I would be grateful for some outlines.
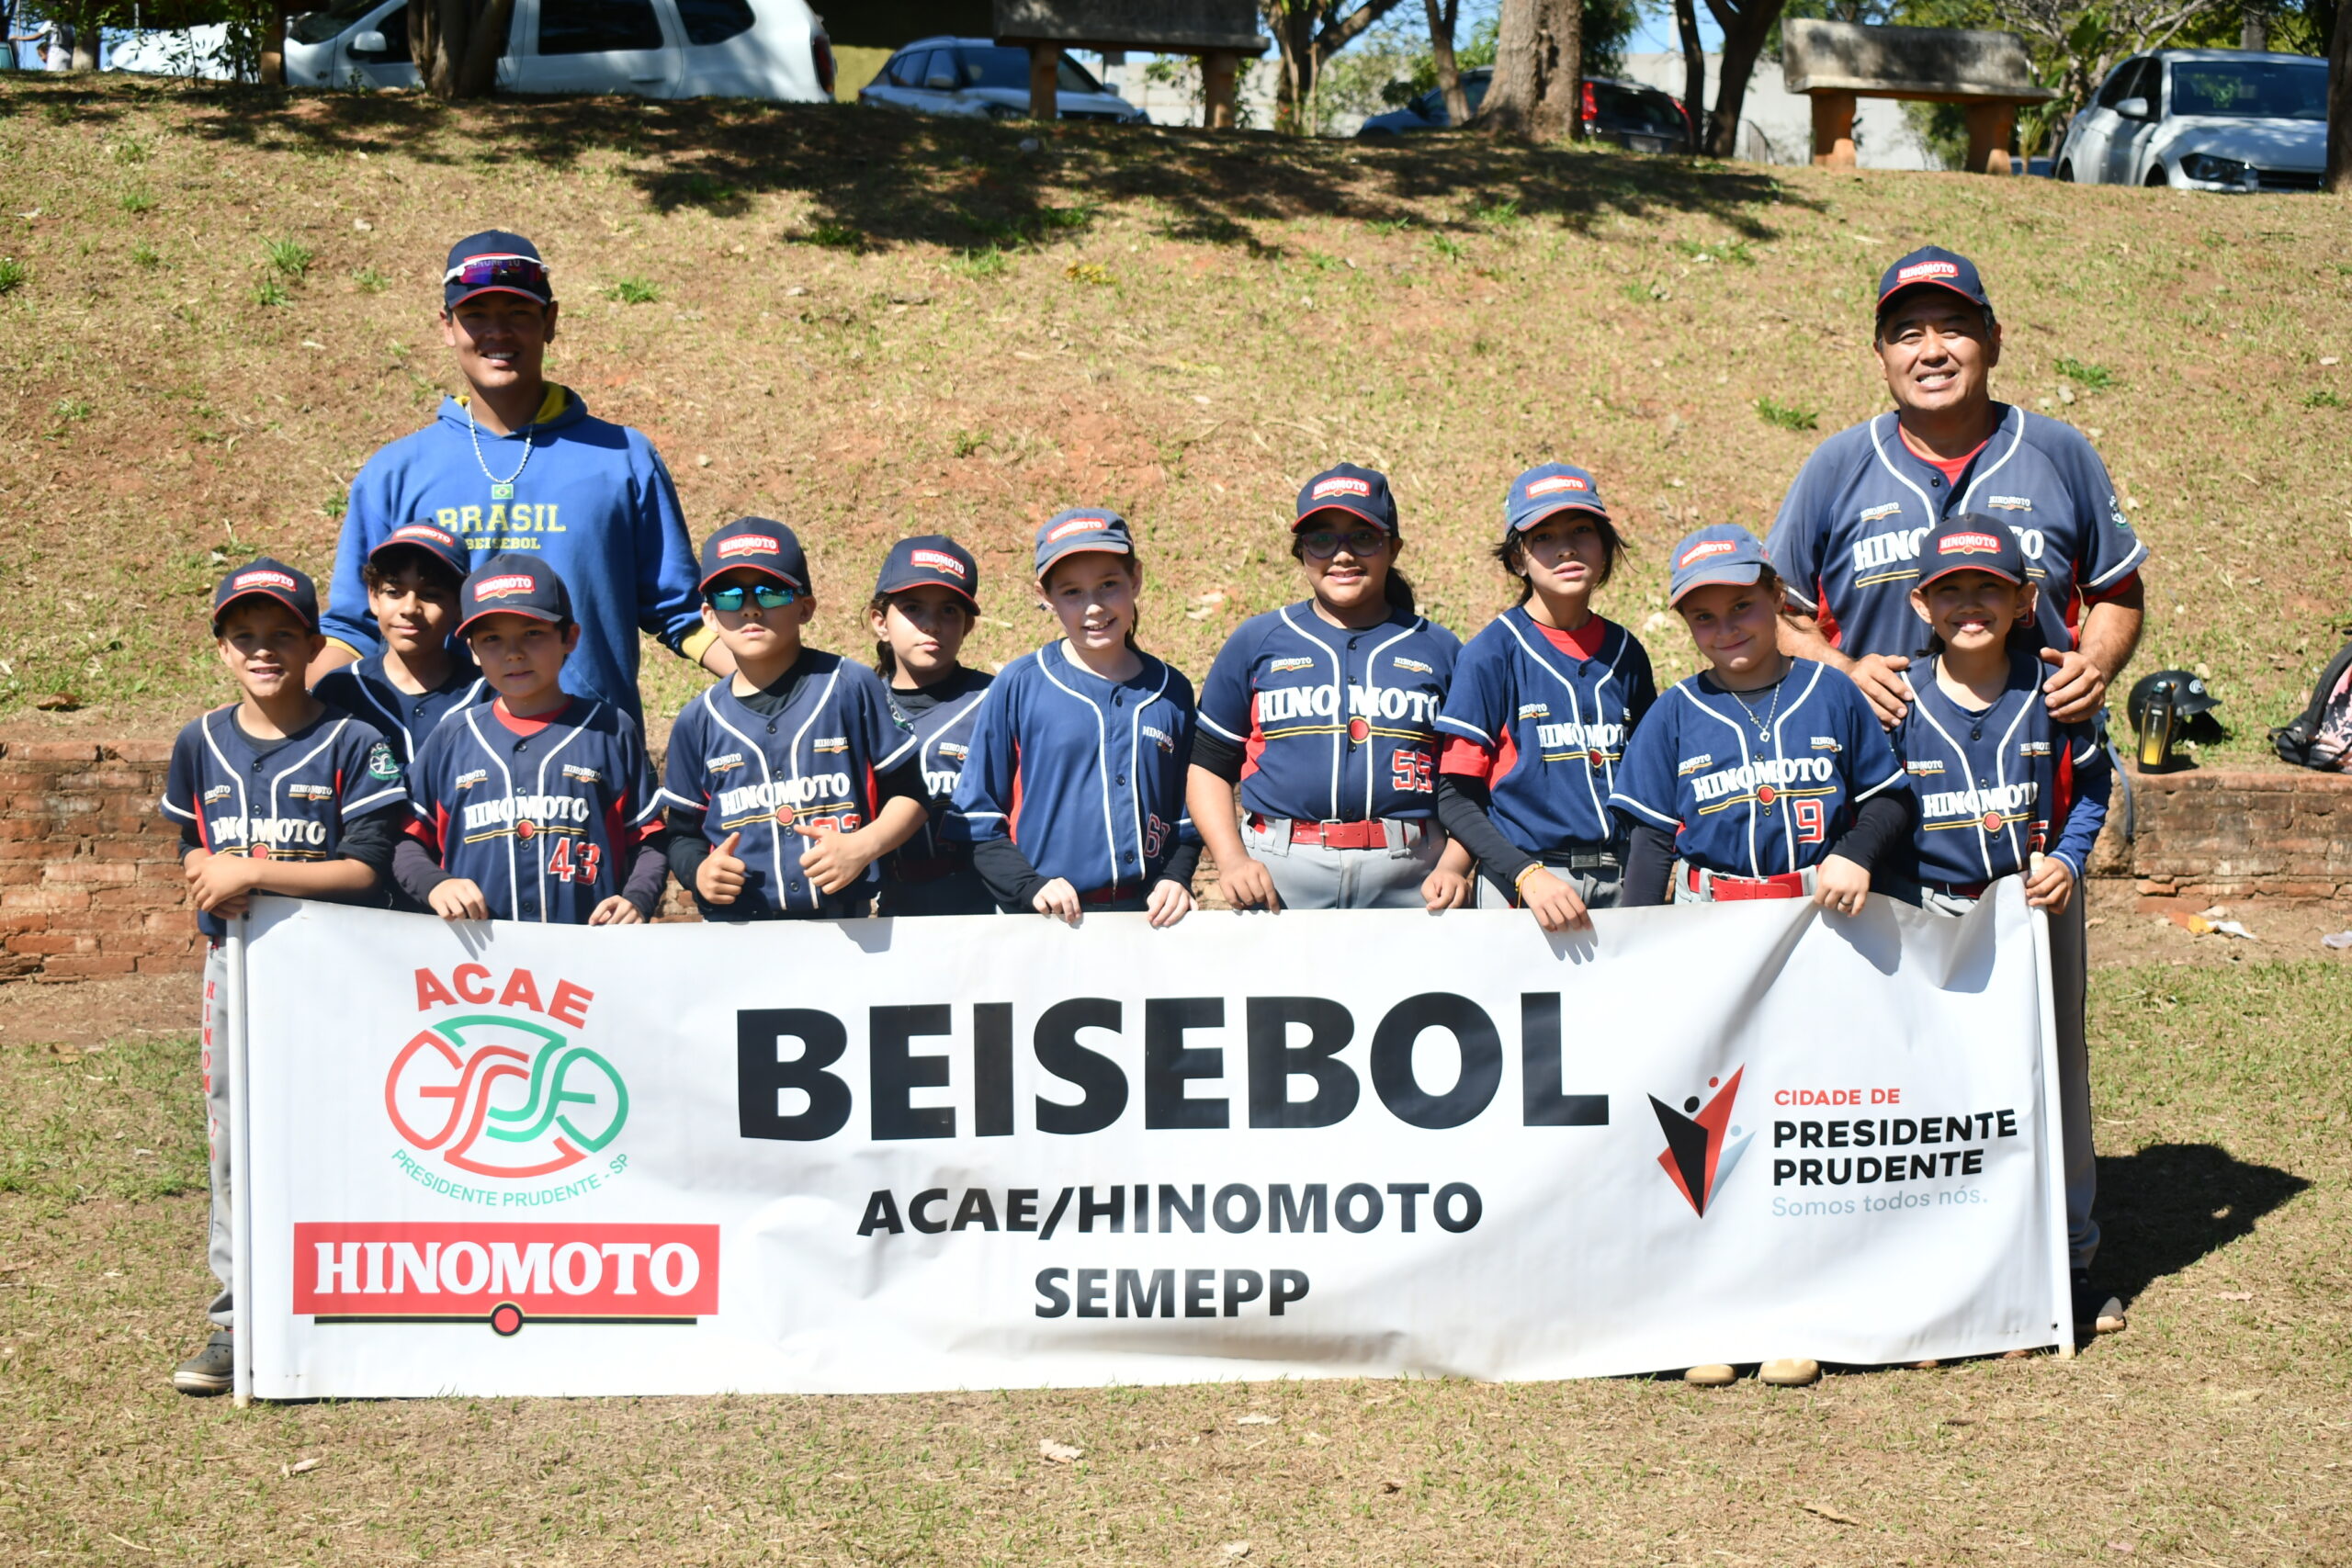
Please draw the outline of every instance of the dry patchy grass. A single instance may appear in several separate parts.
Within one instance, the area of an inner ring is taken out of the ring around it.
[[[171,1393],[165,1374],[198,1334],[204,1199],[192,1045],[185,1039],[120,1041],[89,1055],[20,1043],[0,1048],[0,1532],[13,1562],[1004,1564],[1069,1562],[1229,1564],[1240,1541],[1251,1564],[1634,1562],[1844,1564],[2126,1562],[2289,1565],[2345,1562],[2352,1422],[2351,1098],[2336,1067],[2352,974],[2315,964],[2101,970],[2093,986],[2108,1275],[2135,1297],[2132,1328],[2070,1362],[2044,1358],[1833,1375],[1814,1390],[1699,1392],[1648,1379],[1517,1385],[1373,1381],[889,1397],[382,1402],[234,1409]],[[1045,1461],[1041,1439],[1081,1449],[1075,1464]]]
[[[266,547],[324,570],[345,483],[376,446],[423,423],[454,375],[435,333],[433,274],[451,236],[492,222],[533,232],[554,260],[567,310],[553,369],[603,413],[646,428],[671,460],[696,533],[746,510],[786,519],[808,539],[829,608],[818,632],[843,647],[882,549],[906,530],[949,530],[977,547],[990,581],[978,657],[1001,660],[1039,641],[1044,626],[1018,590],[1034,523],[1077,502],[1118,505],[1136,520],[1154,575],[1146,612],[1150,642],[1197,672],[1238,618],[1297,593],[1281,525],[1297,482],[1330,460],[1373,461],[1396,475],[1424,605],[1466,635],[1507,601],[1486,551],[1507,479],[1528,461],[1565,456],[1596,468],[1641,549],[1604,607],[1651,634],[1664,667],[1687,665],[1687,645],[1659,612],[1664,546],[1698,522],[1764,524],[1817,436],[1883,405],[1866,348],[1869,288],[1890,257],[1933,239],[1983,261],[2009,334],[1996,390],[2091,427],[2156,555],[2146,667],[2206,664],[2249,755],[2296,703],[2345,619],[2352,416],[2316,394],[2351,394],[2352,265],[2342,261],[2340,204],[2283,196],[2233,199],[1940,175],[1834,174],[1423,139],[1401,149],[1065,125],[1028,155],[1010,130],[854,110],[729,103],[516,102],[454,109],[411,97],[227,92],[28,75],[0,81],[0,251],[29,274],[0,300],[0,522],[16,546],[0,577],[0,721],[162,732],[219,688],[201,634],[203,589],[223,559]],[[692,671],[655,651],[647,683],[657,713],[691,694]],[[70,720],[32,714],[32,700],[63,688],[87,705]]]

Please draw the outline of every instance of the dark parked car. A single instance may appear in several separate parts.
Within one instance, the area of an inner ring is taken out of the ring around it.
[[[1586,138],[1611,142],[1633,151],[1655,152],[1678,149],[1683,144],[1688,120],[1679,101],[1662,90],[1638,83],[1607,78],[1588,78],[1584,84],[1582,117]],[[1358,137],[1374,139],[1449,128],[1450,120],[1442,91],[1431,89],[1397,109],[1366,119]],[[1463,86],[1471,112],[1477,113],[1491,78],[1491,68],[1481,67],[1463,73]]]

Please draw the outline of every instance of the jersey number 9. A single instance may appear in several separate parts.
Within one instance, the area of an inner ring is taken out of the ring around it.
[[[1826,836],[1826,815],[1823,804],[1819,799],[1799,798],[1792,804],[1792,817],[1795,827],[1797,842],[1806,844],[1821,843]]]

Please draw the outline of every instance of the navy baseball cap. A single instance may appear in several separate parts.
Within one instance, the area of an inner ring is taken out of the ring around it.
[[[1716,584],[1747,585],[1757,582],[1770,567],[1763,546],[1748,530],[1736,525],[1724,524],[1707,526],[1686,536],[1674,549],[1669,589],[1669,604],[1678,604],[1683,596],[1700,587]]]
[[[1116,513],[1107,510],[1080,508],[1059,512],[1040,527],[1035,538],[1035,574],[1041,582],[1052,565],[1067,555],[1089,551],[1133,555],[1133,544],[1127,523]]]
[[[1529,468],[1514,480],[1506,498],[1506,536],[1523,532],[1562,510],[1577,509],[1590,512],[1606,520],[1610,515],[1591,473],[1569,464],[1552,462]]]
[[[2029,580],[2019,540],[2009,526],[1982,513],[1961,513],[1940,519],[1926,535],[1919,548],[1920,572],[1918,586],[1924,588],[1940,577],[1962,570],[1983,570],[2021,586]]]
[[[465,580],[460,594],[458,633],[461,636],[473,622],[492,615],[513,614],[560,625],[572,620],[571,598],[560,575],[535,555],[522,552],[503,552],[491,556]]]
[[[962,597],[977,611],[978,564],[969,552],[946,536],[912,536],[896,543],[883,564],[876,581],[876,595],[880,596],[924,586],[941,586]]]
[[[1897,261],[1883,274],[1878,289],[1878,311],[1883,315],[1890,300],[1899,293],[1918,287],[1939,287],[1961,296],[1991,316],[1992,306],[1974,264],[1963,256],[1945,249],[1930,246],[1914,251]]]
[[[714,531],[704,542],[700,557],[701,573],[698,588],[706,591],[712,581],[729,570],[748,569],[767,574],[799,592],[810,592],[810,574],[803,549],[791,530],[778,522],[749,515],[736,520]]]
[[[503,292],[519,295],[545,305],[554,303],[549,272],[537,247],[526,238],[510,231],[488,231],[462,239],[449,251],[445,266],[445,310],[452,310],[465,299],[482,293]]]
[[[368,552],[371,560],[395,548],[411,547],[422,550],[447,566],[462,580],[471,570],[470,551],[454,533],[435,524],[413,522],[396,528]]]
[[[213,630],[218,635],[227,610],[235,601],[249,597],[269,598],[295,611],[308,631],[316,632],[320,626],[318,600],[313,581],[304,573],[272,558],[264,557],[232,570],[217,584],[213,606]]]
[[[1372,469],[1343,463],[1316,475],[1302,487],[1297,498],[1295,531],[1317,513],[1331,510],[1348,512],[1377,525],[1392,535],[1398,532],[1397,513],[1386,476]]]

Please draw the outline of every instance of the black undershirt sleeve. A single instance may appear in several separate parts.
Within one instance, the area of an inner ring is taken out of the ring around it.
[[[1033,911],[1035,896],[1049,880],[1038,874],[1034,866],[1010,837],[982,840],[973,844],[972,861],[987,889],[1001,908],[1022,912]]]
[[[1490,880],[1510,888],[1529,866],[1538,863],[1537,859],[1511,842],[1492,821],[1490,793],[1487,782],[1468,775],[1442,773],[1437,780],[1438,818],[1448,834],[1459,841],[1475,856]]]
[[[1238,784],[1240,780],[1244,755],[1242,747],[1202,727],[1195,727],[1190,761],[1228,784]]]
[[[1633,822],[1618,901],[1621,908],[1657,907],[1669,901],[1669,885],[1675,855],[1674,836],[1666,830],[1645,822]]]
[[[659,905],[670,868],[662,840],[666,835],[657,835],[633,851],[628,873],[619,890],[620,896],[637,908],[640,915],[650,920]]]
[[[1909,790],[1883,792],[1860,805],[1854,823],[1827,846],[1827,852],[1842,856],[1870,871],[1893,864],[1895,852],[1912,838],[1916,798]]]
[[[429,906],[429,894],[434,888],[455,878],[441,867],[431,852],[418,840],[404,835],[394,848],[392,855],[392,874],[401,890],[418,903]]]
[[[877,775],[877,813],[881,805],[899,798],[913,799],[922,805],[928,814],[938,804],[930,794],[917,751],[910,750],[905,760],[888,772]]]
[[[671,873],[684,887],[699,897],[697,877],[699,870],[711,852],[712,848],[698,831],[689,834],[678,831],[673,819],[672,830],[666,835],[666,859]]]
[[[376,875],[378,892],[389,889],[392,879],[392,865],[396,846],[405,836],[401,829],[407,813],[403,809],[394,808],[376,812],[344,826],[339,845],[339,855],[366,864]]]
[[[1174,848],[1156,880],[1173,881],[1190,890],[1204,846],[1196,842],[1179,843]]]

